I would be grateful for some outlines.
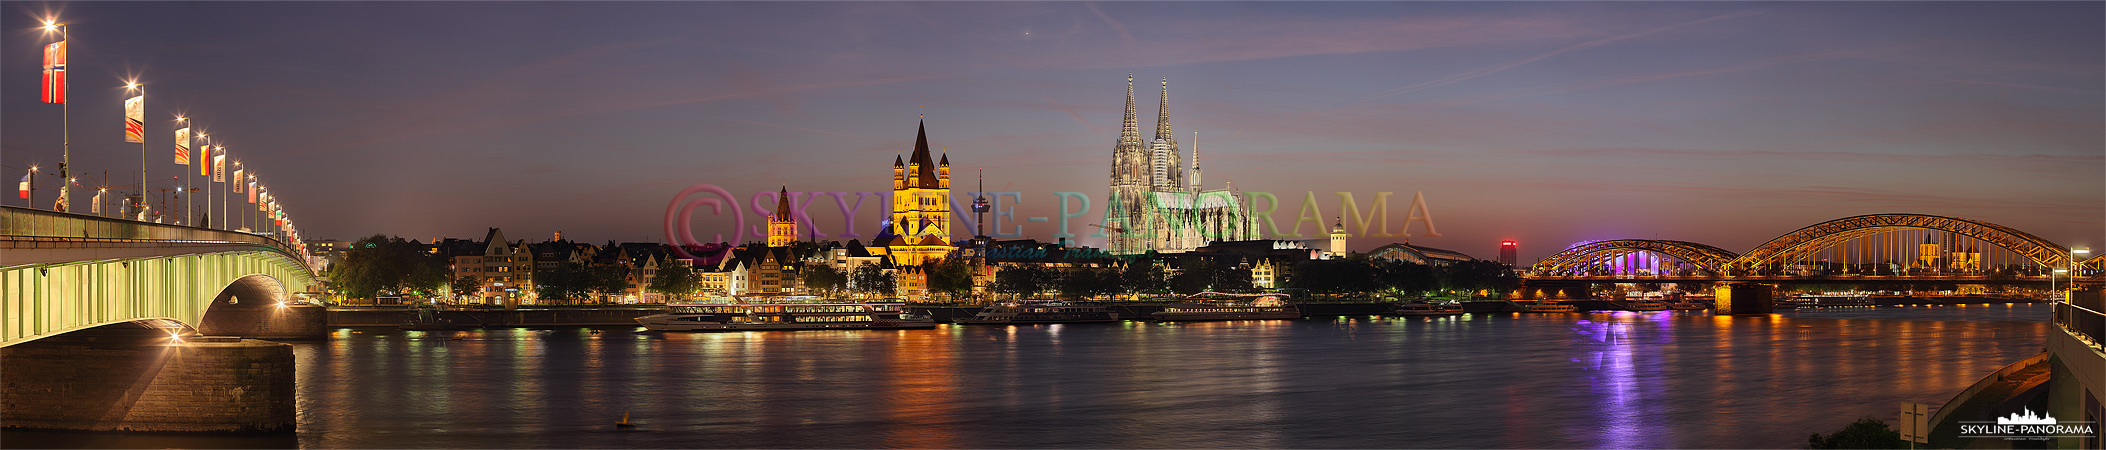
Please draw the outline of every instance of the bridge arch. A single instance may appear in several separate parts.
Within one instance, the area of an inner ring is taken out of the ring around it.
[[[193,327],[201,326],[215,299],[234,291],[241,299],[282,297],[287,289],[302,289],[315,283],[301,251],[272,237],[249,233],[160,224],[15,207],[0,208],[0,250],[7,252],[0,260],[0,348],[83,329],[126,322],[169,320]]]
[[[228,309],[215,303],[264,303],[269,306],[286,295],[287,288],[301,288],[313,284],[313,274],[292,256],[277,250],[236,250],[157,257],[0,267],[0,337],[0,346],[10,346],[72,331],[132,321],[166,319],[211,333],[207,312]]]
[[[1598,261],[1635,252],[1650,252],[1672,257],[1715,275],[1722,274],[1726,264],[1738,257],[1735,253],[1709,245],[1684,241],[1641,239],[1619,239],[1583,243],[1569,248],[1541,260],[1530,268],[1530,273],[1539,276],[1576,275]]]
[[[1795,260],[1838,244],[1877,233],[1905,229],[1919,229],[1949,232],[1979,240],[2018,254],[2037,264],[2049,267],[2061,267],[2069,261],[2068,249],[2045,239],[2008,227],[1978,220],[1919,214],[1872,214],[1842,218],[1808,226],[1773,239],[1730,261],[1725,270],[1733,274],[1754,274],[1766,265]]]

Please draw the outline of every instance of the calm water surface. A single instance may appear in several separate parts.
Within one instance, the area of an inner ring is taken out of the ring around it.
[[[1807,433],[1832,431],[1862,415],[1891,421],[1899,402],[1942,403],[1985,374],[2042,349],[2047,308],[2030,305],[1827,309],[1735,317],[1670,312],[1467,316],[1438,319],[1373,318],[1178,324],[1143,323],[1022,326],[944,326],[934,330],[705,333],[652,333],[629,329],[510,329],[440,333],[344,329],[328,341],[298,344],[300,422],[296,445],[321,448],[718,447],[916,448],[1087,447],[1401,448],[1406,447],[1645,448],[1674,447],[1803,447]],[[612,427],[625,411],[639,427],[631,432]]]

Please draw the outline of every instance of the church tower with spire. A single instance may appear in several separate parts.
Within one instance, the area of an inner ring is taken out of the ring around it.
[[[777,210],[769,218],[767,245],[771,247],[787,247],[797,239],[797,229],[798,225],[790,208],[790,198],[785,185],[779,193]]]
[[[1129,73],[1122,132],[1114,147],[1110,199],[1106,208],[1102,232],[1109,233],[1107,251],[1117,255],[1143,254],[1151,251],[1168,253],[1190,251],[1213,242],[1258,239],[1255,224],[1244,211],[1243,202],[1231,189],[1205,190],[1201,183],[1196,146],[1189,172],[1183,162],[1182,153],[1175,139],[1169,112],[1167,78],[1163,78],[1154,138],[1144,143],[1139,136],[1132,78]]]
[[[940,161],[932,160],[927,140],[925,122],[918,125],[913,154],[907,157],[896,157],[893,173],[894,183],[892,216],[893,238],[883,243],[894,264],[900,266],[915,266],[943,258],[951,252],[950,235],[949,161],[946,154],[940,156]]]
[[[1132,74],[1129,73],[1121,135],[1115,140],[1109,198],[1106,208],[1103,232],[1109,233],[1107,250],[1115,254],[1143,253],[1149,239],[1140,227],[1144,224],[1145,210],[1153,176],[1153,168],[1149,150],[1139,136]]]
[[[1190,191],[1196,193],[1202,190],[1201,176],[1202,174],[1199,162],[1199,156],[1197,147],[1198,131],[1194,130],[1194,138],[1192,142],[1193,150],[1192,166],[1190,171],[1189,188]]]
[[[1155,135],[1150,145],[1150,153],[1152,161],[1153,177],[1151,184],[1156,190],[1183,190],[1182,163],[1182,155],[1174,139],[1169,113],[1168,102],[1167,77],[1162,80],[1162,92],[1159,101],[1159,110]]]

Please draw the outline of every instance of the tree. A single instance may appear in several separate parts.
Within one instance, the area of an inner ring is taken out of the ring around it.
[[[344,260],[331,271],[330,276],[347,295],[354,298],[371,298],[377,295],[429,294],[450,281],[445,258],[424,251],[420,246],[396,237],[373,235],[353,243]]]
[[[1063,297],[1080,300],[1098,296],[1117,294],[1122,290],[1120,284],[1120,273],[1111,269],[1085,268],[1075,268],[1058,277],[1057,287]]]
[[[628,288],[627,275],[627,268],[619,265],[597,265],[586,268],[582,285],[583,289],[599,296],[601,303],[606,303],[606,296],[620,294]]]
[[[1442,272],[1446,286],[1450,289],[1461,290],[1473,293],[1481,290],[1488,291],[1495,297],[1513,290],[1519,286],[1519,279],[1508,266],[1492,261],[1472,260],[1470,261],[1460,261],[1447,265]]]
[[[1349,259],[1307,260],[1296,264],[1292,287],[1307,289],[1312,292],[1330,294],[1363,293],[1375,291],[1380,287],[1374,265],[1364,258],[1347,258]]]
[[[574,302],[588,291],[585,287],[585,268],[574,262],[563,262],[554,268],[536,271],[534,275],[534,287],[539,298],[546,302],[570,301]]]
[[[1383,289],[1387,289],[1401,295],[1414,296],[1423,296],[1439,289],[1440,282],[1434,269],[1429,265],[1401,261],[1381,260],[1376,262],[1376,269],[1379,275],[1378,285]]]
[[[480,281],[476,277],[464,275],[453,280],[451,286],[451,290],[454,296],[458,297],[475,295],[479,294],[480,288]]]
[[[647,289],[653,292],[667,295],[679,300],[687,300],[696,289],[699,284],[699,279],[691,265],[675,263],[669,263],[660,266],[653,277]]]
[[[1210,258],[1194,258],[1184,265],[1177,274],[1171,277],[1169,284],[1173,291],[1179,294],[1193,294],[1213,290],[1251,290],[1251,277],[1249,269],[1219,262]]]
[[[1911,448],[1910,444],[1902,440],[1898,432],[1889,428],[1884,422],[1868,417],[1864,417],[1831,434],[1825,436],[1819,433],[1812,433],[1808,441],[1810,448],[1815,449],[1896,449]]]
[[[1004,269],[997,273],[995,281],[995,291],[1020,297],[1036,295],[1054,287],[1059,275],[1051,269],[1038,264],[1028,264]]]
[[[1156,264],[1152,258],[1134,258],[1129,261],[1120,277],[1120,282],[1123,286],[1125,292],[1144,293],[1161,291],[1167,288],[1167,280],[1163,268]]]
[[[851,276],[856,291],[884,296],[891,296],[897,293],[896,275],[877,264],[864,264],[855,269]]]
[[[977,267],[967,258],[959,258],[955,257],[943,259],[936,263],[923,266],[927,276],[929,289],[932,294],[943,294],[955,299],[970,295],[974,286],[974,277]]]
[[[829,265],[819,264],[807,265],[802,274],[805,287],[831,296],[845,289],[849,280],[849,275]]]

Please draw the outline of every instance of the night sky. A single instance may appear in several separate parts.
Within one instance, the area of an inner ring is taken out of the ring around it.
[[[893,157],[911,150],[918,113],[925,113],[930,143],[953,161],[955,196],[973,190],[974,170],[985,168],[987,190],[1022,192],[1016,218],[1056,216],[1057,191],[1085,192],[1093,201],[1090,218],[1069,220],[1071,231],[1086,235],[1102,210],[1128,73],[1133,73],[1144,138],[1152,136],[1161,78],[1169,77],[1173,125],[1188,156],[1195,130],[1206,185],[1272,193],[1283,200],[1272,221],[1292,227],[1306,191],[1315,191],[1326,228],[1339,210],[1339,190],[1365,203],[1387,190],[1390,229],[1401,228],[1414,191],[1424,194],[1441,237],[1414,236],[1412,243],[1493,258],[1499,239],[1519,239],[1526,261],[1588,239],[1647,238],[1697,241],[1740,252],[1805,225],[1857,214],[1907,212],[1976,218],[2024,230],[2065,245],[2106,245],[2106,4],[1897,2],[1311,3],[519,3],[9,2],[0,6],[0,177],[11,186],[31,163],[53,174],[60,156],[60,107],[37,99],[43,17],[71,22],[73,160],[76,171],[135,186],[140,146],[122,142],[121,103],[125,79],[146,84],[152,187],[170,187],[173,116],[188,114],[265,180],[310,238],[354,239],[371,234],[480,238],[488,226],[536,242],[559,230],[576,241],[665,241],[662,216],[675,195],[694,183],[722,186],[745,205],[756,191],[887,191]],[[835,200],[823,196],[808,208],[830,239],[844,239]],[[865,198],[856,230],[867,241],[884,206]],[[732,233],[728,219],[696,214],[697,236]],[[1058,223],[1023,223],[1024,235],[1050,241]],[[1366,250],[1398,238],[1357,238],[1352,248]]]

